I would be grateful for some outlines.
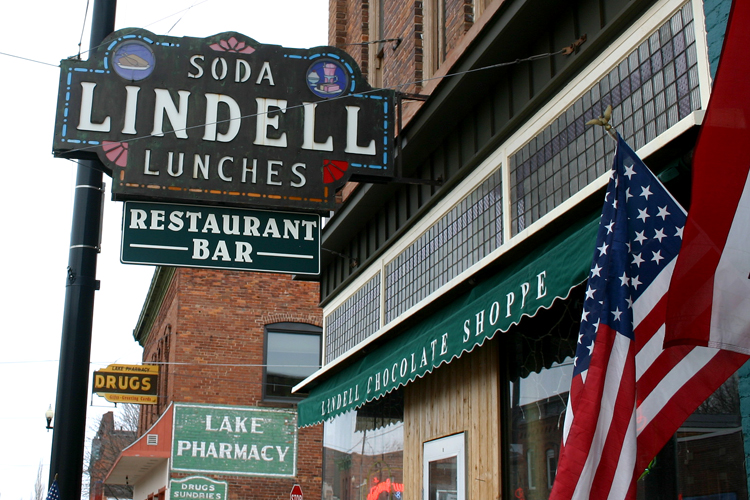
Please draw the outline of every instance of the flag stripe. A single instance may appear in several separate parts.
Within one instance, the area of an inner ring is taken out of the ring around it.
[[[601,453],[602,459],[596,471],[595,477],[591,487],[591,498],[604,498],[608,495],[623,460],[630,461],[621,454],[621,450],[629,448],[624,443],[627,432],[633,419],[633,415],[635,396],[635,385],[627,383],[621,383],[622,380],[632,380],[634,376],[635,365],[633,352],[627,352],[634,350],[634,344],[628,338],[617,334],[618,339],[613,356],[618,356],[620,363],[617,367],[610,363],[611,371],[616,373],[608,373],[608,378],[613,378],[612,394],[616,394],[610,425],[606,433],[606,443]],[[631,455],[632,463],[621,465],[628,468],[628,482],[632,477],[632,472],[634,464],[634,455]]]
[[[680,364],[684,362],[685,356],[689,355],[693,347],[685,346],[680,346],[674,349],[662,350],[663,336],[657,338],[659,346],[659,353],[654,361],[643,373],[641,377],[637,380],[639,401],[647,401],[654,391],[659,392],[664,389],[663,384],[670,376],[674,376],[673,372],[680,369]],[[700,369],[702,365],[693,365],[696,369]],[[656,347],[656,341],[651,347]],[[664,328],[659,330],[663,334]]]
[[[651,336],[648,342],[638,351],[637,358],[637,362],[636,381],[640,381],[643,376],[652,366],[663,352],[662,346],[664,337],[664,325],[662,324],[660,328],[654,332],[655,334]],[[641,333],[645,333],[641,329],[637,328],[636,331],[636,339]]]
[[[706,349],[693,349],[676,363],[673,369],[664,374],[660,374],[660,378],[656,381],[655,388],[648,396],[643,399],[639,406],[639,416],[646,425],[654,419],[670,400],[698,370],[702,369],[713,357],[717,352]]]
[[[667,304],[666,295],[661,295],[653,306],[649,308],[649,314],[645,316],[639,324],[635,324],[634,327],[638,332],[635,339],[637,352],[640,352],[648,342],[650,342],[664,324],[664,316]],[[670,276],[663,276],[668,283]],[[661,350],[661,344],[658,349]]]
[[[691,210],[684,229],[684,245],[677,262],[667,312],[667,328],[665,346],[688,344],[721,348],[750,354],[750,318],[747,299],[750,289],[750,254],[746,253],[748,233],[747,221],[750,216],[750,206],[744,201],[750,167],[750,84],[750,60],[747,56],[747,48],[750,44],[750,1],[733,1],[723,47],[709,103],[694,153]]]
[[[605,325],[601,325],[597,334],[597,344],[594,349],[595,351],[600,347],[599,338],[607,337],[610,355],[607,359],[603,356],[598,358],[607,361],[607,365],[603,375],[599,377],[604,382],[602,386],[603,390],[595,401],[586,401],[593,411],[599,410],[595,426],[589,426],[593,430],[591,443],[588,447],[588,455],[575,491],[573,498],[586,498],[590,490],[602,459],[610,459],[602,454],[614,413],[614,409],[627,356],[630,341]],[[590,368],[589,378],[593,378],[593,373]]]
[[[598,403],[601,399],[606,379],[600,374],[606,372],[609,356],[602,356],[595,359],[587,372],[587,384],[577,386],[581,389],[576,391],[571,390],[568,406],[577,417],[573,420],[568,437],[568,442],[574,442],[576,446],[565,446],[563,450],[564,454],[570,456],[569,460],[559,462],[555,483],[556,488],[564,488],[569,499],[575,490],[578,478],[582,473],[587,460],[596,429],[588,421],[595,421],[599,419],[600,407]],[[597,337],[595,351],[603,353],[611,352],[614,341],[614,335],[609,335],[605,333]]]
[[[633,471],[636,460],[636,449],[631,446],[626,446],[626,443],[631,443],[636,441],[636,409],[632,408],[630,412],[630,419],[626,435],[624,440],[616,475],[612,481],[611,489],[609,493],[608,500],[622,500],[630,498],[628,488],[630,484],[634,484],[633,479]]]
[[[673,391],[673,396],[664,406],[658,414],[652,416],[648,424],[643,427],[638,434],[639,450],[638,460],[636,464],[637,469],[643,470],[663,445],[662,435],[672,436],[688,416],[730,376],[746,361],[746,356],[739,354],[720,350],[710,357],[700,371],[682,383],[678,389]],[[641,405],[643,411],[653,411],[651,407]],[[698,348],[693,351],[711,351],[710,349]],[[653,404],[656,400],[651,400],[646,404]]]
[[[750,253],[747,248],[747,243],[750,239],[750,225],[747,220],[750,210],[750,182],[746,180],[742,196],[738,203],[733,223],[729,232],[724,249],[716,269],[713,284],[713,295],[709,347],[724,348],[750,354],[750,344],[747,339],[750,335],[750,268]]]

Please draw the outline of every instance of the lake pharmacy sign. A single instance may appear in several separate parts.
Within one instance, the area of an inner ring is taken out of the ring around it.
[[[297,424],[296,411],[264,408],[190,404],[175,404],[171,465],[172,471],[277,477],[294,477],[296,473],[297,447]]]
[[[371,89],[351,56],[333,47],[297,49],[261,44],[239,33],[229,32],[203,38],[159,36],[141,29],[126,28],[114,32],[92,51],[89,60],[62,60],[53,151],[56,157],[100,160],[113,180],[113,199],[297,210],[323,213],[335,208],[335,192],[349,180],[392,179],[393,90]]]

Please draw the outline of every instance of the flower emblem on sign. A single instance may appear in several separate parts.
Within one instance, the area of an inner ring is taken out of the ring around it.
[[[120,167],[126,167],[128,155],[128,142],[121,142],[103,141],[102,146],[108,159]]]
[[[324,160],[323,165],[323,175],[324,183],[329,184],[334,182],[342,178],[349,165],[347,162],[334,160]]]
[[[238,40],[233,36],[226,40],[221,40],[217,43],[214,43],[209,45],[213,50],[223,52],[228,52],[248,54],[255,52],[255,49],[249,46],[244,42]]]

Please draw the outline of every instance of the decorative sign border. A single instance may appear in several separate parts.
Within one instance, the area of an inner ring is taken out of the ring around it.
[[[229,32],[202,38],[159,36],[144,30],[128,28],[111,34],[87,61],[62,60],[53,152],[58,157],[100,160],[113,179],[113,199],[206,204],[222,204],[245,207],[297,209],[322,213],[335,208],[335,192],[349,181],[393,178],[392,142],[394,121],[394,91],[370,88],[355,62],[345,52],[332,47],[297,49],[261,44],[239,33]]]

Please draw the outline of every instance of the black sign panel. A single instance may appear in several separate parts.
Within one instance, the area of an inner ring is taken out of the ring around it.
[[[132,365],[110,364],[103,370],[95,371],[92,386],[92,392],[100,395],[111,402],[116,402],[143,404],[157,404],[159,365]]]
[[[101,159],[112,178],[114,200],[144,200],[292,209],[323,212],[334,208],[335,193],[346,181],[393,177],[393,90],[374,90],[365,82],[355,62],[344,52],[332,47],[293,49],[263,44],[238,33],[222,33],[204,39],[158,36],[144,30],[128,28],[112,33],[87,61],[62,60],[55,136],[53,148],[56,157]]]

